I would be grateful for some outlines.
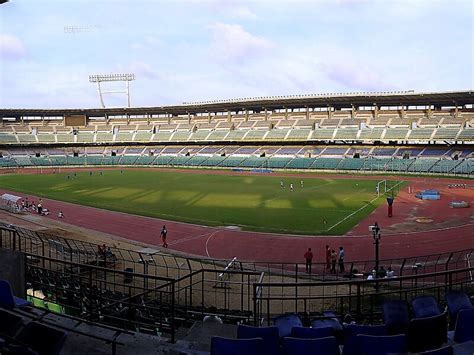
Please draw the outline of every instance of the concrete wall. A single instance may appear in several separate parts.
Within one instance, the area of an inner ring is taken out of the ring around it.
[[[15,296],[19,297],[26,298],[25,279],[25,255],[19,252],[5,249],[0,249],[0,279],[4,279],[9,281],[12,287],[13,292]]]

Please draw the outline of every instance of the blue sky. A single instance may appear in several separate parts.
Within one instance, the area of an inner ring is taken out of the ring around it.
[[[12,0],[0,7],[0,108],[28,107],[41,108],[86,108],[99,107],[96,87],[87,81],[90,74],[133,72],[137,78],[131,85],[131,106],[157,106],[195,101],[262,96],[339,92],[404,90],[427,91],[467,90],[474,88],[474,4],[472,0],[279,0],[242,1],[236,0],[185,0],[153,1],[77,0],[63,1]],[[125,104],[125,97],[120,95],[106,95],[105,106],[120,106]],[[105,89],[122,88],[112,84]],[[64,30],[73,26],[74,32]]]

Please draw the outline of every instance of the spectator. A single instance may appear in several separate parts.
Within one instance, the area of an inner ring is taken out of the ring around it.
[[[387,278],[391,278],[395,277],[394,271],[393,271],[391,267],[388,267],[387,272],[385,277]]]
[[[212,306],[210,308],[209,306],[209,311],[211,314],[206,315],[203,319],[203,323],[212,323],[223,324],[223,322],[221,318],[216,315],[217,311],[216,307]]]
[[[385,278],[387,275],[387,271],[383,268],[385,267],[381,266],[377,273],[377,277],[380,278]]]
[[[304,257],[306,261],[306,273],[307,273],[311,274],[312,268],[312,264],[313,254],[310,247],[308,249],[304,255]]]
[[[344,273],[345,271],[344,261],[345,255],[344,248],[341,246],[339,249],[339,271],[340,273]]]
[[[331,273],[336,273],[337,253],[333,248],[331,251],[331,257],[330,255],[331,263]]]
[[[330,245],[326,245],[326,266],[327,270],[330,270],[331,268],[331,250],[329,246]]]

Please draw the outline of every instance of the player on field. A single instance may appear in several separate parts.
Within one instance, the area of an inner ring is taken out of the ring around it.
[[[280,182],[280,186],[283,190],[284,186],[284,183],[282,179]]]
[[[290,191],[293,191],[294,189],[293,185],[294,184],[290,183]]]

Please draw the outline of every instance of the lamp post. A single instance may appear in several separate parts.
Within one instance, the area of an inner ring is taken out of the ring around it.
[[[380,227],[379,227],[377,222],[376,221],[372,227],[371,225],[371,230],[373,234],[374,243],[375,247],[375,265],[376,275],[378,274],[379,270],[379,247],[381,236]],[[377,281],[376,284],[376,292],[378,292],[379,286]]]

